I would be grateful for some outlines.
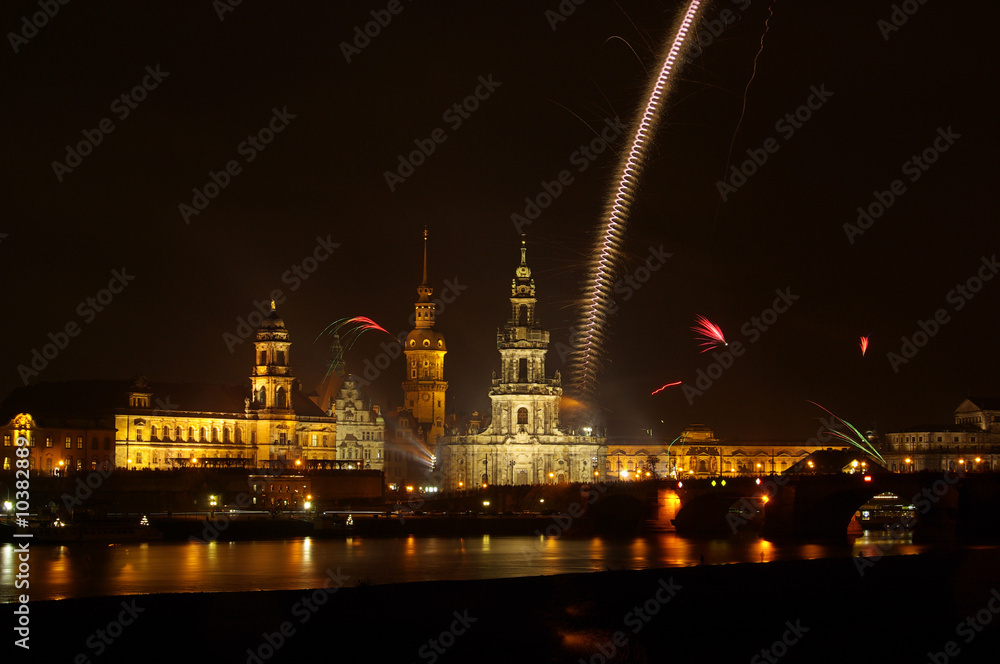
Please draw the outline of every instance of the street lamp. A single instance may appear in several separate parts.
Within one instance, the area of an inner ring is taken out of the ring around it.
[[[6,512],[7,520],[7,524],[10,525],[11,519],[11,514],[13,507],[12,501],[6,500],[3,504],[4,511]]]

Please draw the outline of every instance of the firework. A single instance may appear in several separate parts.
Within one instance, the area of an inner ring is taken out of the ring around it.
[[[699,315],[696,318],[696,324],[691,329],[702,336],[702,341],[701,345],[704,346],[702,352],[706,352],[720,345],[728,345],[721,328],[713,323],[703,316]]]
[[[669,383],[664,385],[651,393],[652,396],[662,391],[668,387],[680,385],[682,381],[674,381],[676,382]]]
[[[860,336],[860,343],[861,353],[863,357],[868,349],[869,343],[869,336]]]
[[[317,336],[317,340],[324,334],[329,334],[337,337],[337,354],[331,362],[331,366],[342,360],[361,336],[369,330],[381,331],[392,336],[386,329],[368,317],[358,316],[351,318],[340,318],[329,325]]]
[[[809,401],[814,405],[820,408],[829,414],[835,419],[848,428],[853,435],[846,434],[831,427],[827,426],[829,433],[846,442],[856,448],[878,460],[885,467],[886,461],[881,455],[861,432],[849,422],[837,416],[828,409],[815,402]]]
[[[703,2],[699,0],[691,0],[678,20],[656,78],[651,82],[646,104],[635,120],[629,149],[621,158],[619,179],[611,191],[605,211],[606,220],[599,228],[594,255],[594,262],[585,287],[579,329],[580,347],[574,351],[576,386],[583,400],[589,400],[593,393],[601,362],[599,350],[605,339],[610,300],[614,278],[620,265],[623,234],[635,195],[642,164],[658,123],[662,103],[667,95],[673,74],[681,67],[694,25],[699,19]]]
[[[386,329],[369,318],[361,316],[357,316],[346,321],[347,324],[357,322],[362,324],[361,327],[364,330],[374,329],[385,333],[390,334]]]

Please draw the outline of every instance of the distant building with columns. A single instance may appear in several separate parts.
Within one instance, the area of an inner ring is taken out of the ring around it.
[[[956,470],[977,471],[1000,471],[1000,399],[988,397],[968,397],[961,402],[954,412],[954,424],[936,425],[919,425],[888,433],[880,450],[892,471],[903,472]]]

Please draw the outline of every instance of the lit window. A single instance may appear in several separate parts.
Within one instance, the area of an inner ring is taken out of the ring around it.
[[[66,436],[65,439],[65,448],[67,449],[71,449],[72,445],[72,441],[70,436]]]

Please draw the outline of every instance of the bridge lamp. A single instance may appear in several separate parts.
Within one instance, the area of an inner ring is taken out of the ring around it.
[[[711,486],[715,487],[717,484],[716,480],[713,479],[711,482]]]
[[[677,488],[681,488],[683,487],[683,483],[682,481],[678,481],[677,486]]]
[[[868,475],[865,475],[863,479],[865,483],[866,482],[871,482],[872,480],[872,476]]]
[[[765,495],[761,497],[761,501],[764,505],[765,504],[768,502],[769,502],[769,497]]]
[[[755,481],[756,484],[759,485],[761,484],[761,479],[759,478],[758,477]]]

